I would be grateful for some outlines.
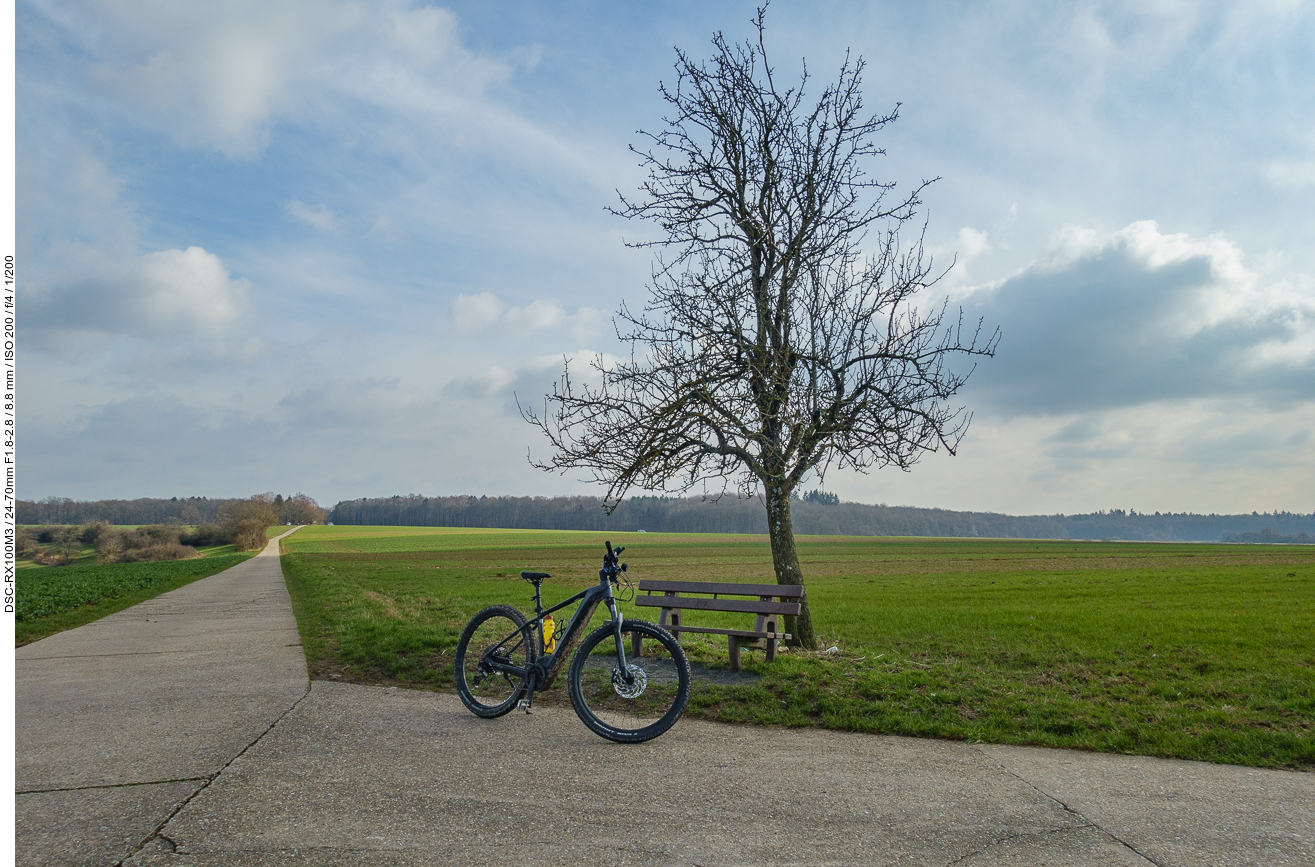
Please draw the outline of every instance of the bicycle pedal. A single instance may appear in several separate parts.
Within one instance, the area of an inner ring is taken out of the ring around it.
[[[527,714],[531,714],[531,702],[525,698],[518,701],[517,708],[523,710]]]

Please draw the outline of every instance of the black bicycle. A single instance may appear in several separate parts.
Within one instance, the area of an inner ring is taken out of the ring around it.
[[[520,575],[534,586],[535,619],[529,620],[513,606],[497,605],[482,609],[466,626],[457,645],[455,668],[457,691],[466,707],[481,718],[500,717],[518,706],[530,713],[535,691],[550,688],[599,605],[605,605],[612,619],[587,635],[574,654],[567,677],[569,696],[577,715],[595,734],[620,743],[637,743],[657,737],[669,729],[681,715],[689,698],[690,676],[689,663],[679,642],[666,630],[650,622],[623,619],[614,593],[628,567],[618,561],[624,547],[613,549],[609,541],[597,584],[546,610],[541,602],[541,584],[550,574],[525,571]],[[555,622],[552,614],[576,602],[580,603],[565,628]]]

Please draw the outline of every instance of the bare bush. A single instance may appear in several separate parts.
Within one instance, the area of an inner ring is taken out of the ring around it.
[[[95,545],[100,536],[104,533],[113,530],[108,522],[104,521],[86,522],[82,527],[79,534],[79,541],[83,544],[88,544]]]
[[[95,544],[98,560],[102,563],[118,562],[118,558],[128,547],[127,535],[122,531],[113,528],[109,531],[100,533]]]
[[[164,545],[179,545],[182,529],[178,524],[155,524],[136,528],[129,533],[127,548],[143,548]]]
[[[192,546],[174,543],[153,545],[141,548],[133,548],[122,552],[114,562],[126,563],[139,562],[156,562],[195,559],[204,556]]]
[[[239,552],[262,549],[266,543],[266,529],[278,523],[280,519],[280,509],[275,506],[274,496],[270,494],[261,494],[236,503],[224,510],[221,516],[221,525]]]
[[[49,565],[69,565],[81,549],[80,537],[82,528],[71,526],[53,528],[51,535],[52,545],[48,553],[54,561]]]
[[[16,530],[15,542],[16,554],[17,558],[27,558],[32,556],[37,551],[36,536],[36,528],[24,526],[20,526]]]
[[[192,531],[183,533],[180,538],[180,543],[197,547],[230,544],[232,540],[222,525],[211,523],[206,523],[198,526]]]

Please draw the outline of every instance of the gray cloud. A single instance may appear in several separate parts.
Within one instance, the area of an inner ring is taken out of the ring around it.
[[[1195,240],[1179,235],[1162,235],[1152,223],[1138,223],[1106,236],[1074,231],[1062,238],[1054,255],[993,286],[977,289],[966,306],[1003,330],[998,356],[981,364],[970,386],[975,397],[1008,412],[1053,414],[1133,406],[1160,401],[1239,395],[1301,401],[1315,399],[1315,299],[1283,285],[1262,286],[1257,276],[1242,266],[1239,250],[1218,238]]]

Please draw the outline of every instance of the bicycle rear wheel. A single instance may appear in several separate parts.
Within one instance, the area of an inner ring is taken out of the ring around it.
[[[501,716],[512,710],[526,691],[526,676],[493,669],[493,663],[525,669],[537,658],[533,629],[529,628],[525,617],[515,608],[505,605],[497,605],[481,610],[465,627],[457,646],[455,665],[455,675],[458,694],[466,707],[478,716],[489,718]]]
[[[689,698],[690,674],[688,661],[678,641],[665,629],[644,621],[626,620],[621,627],[628,671],[633,679],[628,683],[619,667],[612,622],[602,625],[587,637],[573,658],[568,677],[569,692],[574,709],[587,727],[604,738],[623,743],[637,743],[657,737],[669,729],[681,715]],[[632,653],[637,636],[641,646],[641,654]]]

